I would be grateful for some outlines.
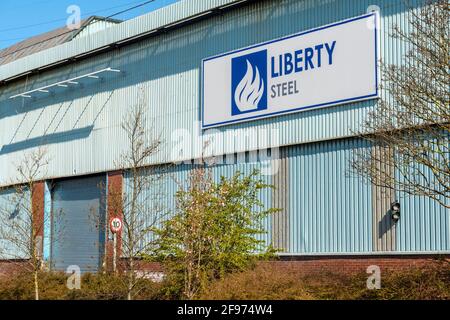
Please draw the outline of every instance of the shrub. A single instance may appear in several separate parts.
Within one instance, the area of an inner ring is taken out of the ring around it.
[[[89,273],[83,275],[81,281],[81,290],[70,290],[66,287],[67,275],[63,273],[51,272],[42,272],[39,277],[41,292],[39,297],[43,300],[115,300],[126,299],[127,295],[127,282],[123,275],[117,275],[106,273],[89,274]],[[27,300],[34,299],[34,287],[32,274],[23,272],[12,276],[0,279],[0,300]],[[147,279],[139,279],[141,289],[136,295],[135,299],[159,299],[162,284],[155,283]]]
[[[410,300],[433,300],[437,299],[450,300],[450,264],[444,261],[424,268],[415,268],[411,269],[407,272],[400,271],[388,274],[382,279],[382,286],[380,290],[363,290],[358,297],[358,299],[387,299]]]
[[[362,273],[350,275],[325,272],[305,275],[301,269],[290,267],[281,268],[271,263],[258,263],[253,269],[229,274],[222,278],[209,283],[195,298],[202,299],[208,299],[241,300],[245,299],[280,300],[303,300],[320,299],[343,300],[400,299],[405,300],[450,299],[450,270],[448,262],[439,262],[430,266],[400,271],[382,272],[381,289],[369,291],[366,287],[367,273]],[[67,274],[50,272],[40,274],[41,299],[48,300],[64,299],[69,300],[119,300],[126,299],[127,295],[126,279],[121,275],[103,273],[82,275],[81,290],[70,290],[66,288]],[[29,300],[34,299],[33,275],[29,273],[21,273],[8,277],[0,278],[0,300]],[[173,282],[155,283],[146,279],[140,279],[142,291],[137,292],[136,299],[172,299],[179,298],[180,288],[173,287]]]
[[[30,300],[35,299],[34,284],[33,274],[30,272],[20,272],[0,279],[0,300]],[[38,277],[39,285],[43,287],[40,288],[40,299],[60,299],[64,297],[68,291],[65,285],[66,277],[62,274],[41,272]]]
[[[283,272],[269,264],[258,264],[254,269],[241,272],[236,272],[214,282],[197,297],[201,299],[226,300],[297,300],[311,300],[315,297],[309,292],[304,284],[300,279],[300,273],[296,270],[283,270]]]
[[[258,171],[254,171],[246,177],[238,171],[230,178],[221,177],[220,181],[216,184],[211,177],[211,172],[201,166],[190,173],[188,190],[181,190],[176,193],[177,210],[172,218],[164,222],[161,228],[153,230],[158,237],[155,252],[162,260],[168,273],[168,281],[173,284],[169,291],[170,296],[180,292],[182,297],[192,299],[202,288],[206,288],[211,280],[220,278],[231,272],[248,268],[256,259],[270,256],[273,252],[272,248],[266,246],[264,242],[258,239],[258,235],[266,233],[263,226],[262,221],[277,210],[264,208],[264,204],[259,200],[259,195],[262,190],[272,187],[260,180]]]
[[[325,272],[305,275],[297,268],[287,267],[282,269],[270,263],[259,264],[252,270],[234,273],[214,282],[197,297],[201,299],[273,299],[277,300],[308,299],[358,300],[377,299],[423,300],[428,299],[450,299],[450,270],[448,262],[443,261],[424,267],[416,267],[405,270],[382,272],[381,289],[377,290],[370,290],[366,288],[367,273],[349,274],[340,274]]]

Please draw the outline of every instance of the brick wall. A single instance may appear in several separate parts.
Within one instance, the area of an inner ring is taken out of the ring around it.
[[[110,222],[112,218],[117,217],[122,218],[123,214],[122,209],[122,196],[123,180],[123,176],[121,171],[117,171],[108,173],[107,200],[107,206],[108,210],[107,215],[108,217],[107,222],[108,220],[107,232],[108,236],[106,242],[106,251],[105,266],[106,270],[112,270],[113,266],[113,256],[114,244],[110,230],[109,222]],[[121,255],[121,250],[122,234],[121,232],[117,234],[117,260]]]
[[[136,270],[139,270],[145,272],[162,272],[165,270],[164,269],[161,263],[144,261],[139,259],[134,259],[134,263]],[[119,269],[123,271],[127,269],[128,260],[125,258],[121,258],[118,263],[119,263]]]
[[[37,249],[42,257],[43,244],[44,226],[44,204],[45,182],[36,182],[33,187],[32,194],[32,205],[33,223],[33,227],[35,234]]]
[[[361,273],[365,273],[368,267],[372,265],[380,266],[381,272],[387,272],[395,270],[403,270],[418,267],[422,267],[431,266],[441,259],[445,259],[450,262],[450,255],[380,255],[374,256],[310,256],[282,257],[276,261],[259,262],[262,264],[271,264],[277,266],[281,272],[293,269],[305,274],[313,274],[319,272],[326,272],[343,274]],[[150,272],[159,272],[163,271],[161,264],[153,262],[142,262],[138,262],[141,269]],[[122,259],[122,264],[126,262]]]
[[[24,260],[0,260],[0,277],[9,276],[13,275],[21,271],[29,269],[29,264]]]
[[[35,233],[35,237],[38,253],[38,254],[42,256],[43,245],[44,225],[44,200],[45,186],[44,182],[36,182],[33,188],[31,198],[31,210],[33,217],[33,221],[32,226]],[[0,260],[0,277],[13,274],[21,271],[30,267],[26,260],[21,260],[14,259],[12,260]]]
[[[399,255],[395,256],[389,255],[381,255],[379,256],[313,256],[291,257],[283,257],[278,261],[259,262],[262,264],[269,264],[276,265],[282,273],[285,268],[286,271],[294,269],[302,273],[309,274],[320,272],[340,273],[341,274],[362,273],[366,272],[368,266],[373,265],[379,266],[382,272],[388,272],[394,270],[403,270],[418,267],[422,267],[431,266],[440,260],[444,259],[450,262],[450,255]],[[0,276],[18,271],[26,266],[25,262],[21,261],[0,261]],[[138,269],[147,272],[162,272],[163,268],[161,264],[154,262],[137,261]],[[118,259],[118,269],[122,269],[126,268],[126,259]]]
[[[392,255],[344,256],[312,256],[290,257],[282,257],[279,261],[263,262],[277,265],[281,270],[284,268],[294,268],[306,274],[318,272],[346,273],[346,274],[362,272],[366,272],[367,268],[372,265],[379,266],[382,272],[393,270],[401,270],[432,265],[440,259],[445,259],[450,262],[450,255]]]

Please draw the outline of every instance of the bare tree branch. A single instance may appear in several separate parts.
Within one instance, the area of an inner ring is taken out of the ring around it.
[[[32,272],[34,276],[35,294],[35,299],[39,301],[39,284],[38,277],[43,265],[42,255],[41,255],[44,238],[44,227],[47,223],[51,223],[51,218],[56,219],[59,213],[53,213],[51,217],[46,215],[42,216],[44,209],[44,199],[37,198],[33,202],[33,198],[37,191],[38,179],[44,175],[44,171],[50,161],[46,157],[47,152],[43,147],[24,155],[22,161],[16,165],[17,177],[10,183],[11,187],[0,190],[0,196],[2,200],[0,207],[0,219],[2,222],[0,225],[0,256],[5,258],[17,260],[24,264],[27,272]],[[53,234],[51,238],[46,241],[56,241],[57,237]],[[19,180],[20,184],[16,184]]]
[[[160,184],[164,172],[162,166],[147,166],[149,159],[158,153],[162,142],[161,135],[153,136],[153,130],[148,131],[145,115],[147,100],[141,88],[138,103],[128,114],[122,126],[127,138],[127,148],[115,166],[125,171],[128,177],[124,191],[110,190],[109,198],[112,211],[123,213],[122,254],[126,259],[128,294],[127,298],[131,300],[139,290],[139,280],[136,276],[137,267],[135,260],[140,258],[147,254],[152,241],[151,231],[167,213],[162,205],[163,196],[160,192]]]
[[[406,45],[408,49],[401,65],[383,65],[383,84],[386,94],[375,110],[371,112],[362,124],[362,128],[358,134],[372,143],[373,148],[356,151],[352,164],[353,170],[376,186],[395,190],[400,193],[428,197],[436,201],[445,208],[450,208],[450,107],[449,103],[450,85],[449,23],[450,13],[448,0],[428,1],[417,10],[411,9],[410,27],[407,31],[397,26],[393,27],[392,36]]]

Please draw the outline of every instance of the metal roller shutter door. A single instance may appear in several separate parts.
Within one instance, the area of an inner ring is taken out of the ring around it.
[[[105,177],[100,176],[86,178],[69,180],[57,182],[54,187],[52,195],[53,226],[54,230],[52,234],[54,238],[52,242],[51,259],[53,268],[57,270],[64,270],[71,265],[75,265],[79,266],[82,272],[96,272],[101,264],[104,250],[105,235],[104,226],[105,216],[104,193],[101,188],[105,181]]]

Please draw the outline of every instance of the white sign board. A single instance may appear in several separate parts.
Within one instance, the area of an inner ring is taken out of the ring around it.
[[[258,45],[209,58],[203,60],[202,73],[203,92],[202,111],[202,125],[204,129],[212,127],[295,112],[375,98],[379,97],[378,88],[379,73],[378,66],[378,13],[372,13],[336,23]]]

